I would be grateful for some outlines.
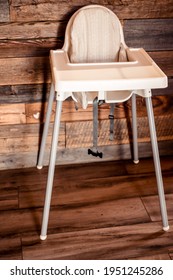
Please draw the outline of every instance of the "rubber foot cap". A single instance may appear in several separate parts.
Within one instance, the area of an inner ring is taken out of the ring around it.
[[[47,239],[47,235],[45,236],[40,235],[40,239],[43,241]]]
[[[134,160],[133,162],[136,164],[140,163],[139,162],[139,160]]]
[[[42,169],[44,167],[42,166],[38,166],[37,164],[37,169]]]
[[[168,231],[170,227],[168,225],[167,227],[163,227],[163,229],[164,231]]]

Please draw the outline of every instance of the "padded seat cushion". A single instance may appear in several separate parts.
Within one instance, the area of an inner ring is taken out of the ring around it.
[[[71,37],[70,58],[71,62],[76,63],[82,63],[109,62],[118,61],[118,58],[120,46],[120,37],[119,22],[117,18],[108,11],[104,9],[100,8],[95,8],[91,9],[87,9],[80,11],[74,20],[71,30]]]

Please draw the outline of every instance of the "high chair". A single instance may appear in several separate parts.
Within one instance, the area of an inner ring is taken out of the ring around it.
[[[167,87],[167,77],[142,48],[128,48],[125,44],[122,27],[118,18],[111,10],[99,5],[90,5],[80,9],[73,15],[69,21],[66,29],[64,45],[62,49],[50,51],[50,60],[52,75],[52,81],[45,124],[42,139],[37,168],[42,169],[46,141],[54,97],[56,98],[56,108],[51,148],[46,191],[41,234],[40,236],[41,240],[45,240],[47,236],[47,232],[51,200],[57,147],[61,116],[62,102],[71,96],[75,102],[79,102],[84,109],[89,104],[96,104],[94,108],[96,116],[98,103],[101,101],[112,104],[125,101],[132,97],[132,117],[133,149],[134,163],[138,163],[137,127],[136,114],[136,94],[145,98],[149,124],[154,163],[158,190],[163,229],[165,232],[169,229],[165,199],[161,170],[156,132],[151,97],[152,96],[151,89]],[[95,143],[93,153],[97,153],[97,143]]]

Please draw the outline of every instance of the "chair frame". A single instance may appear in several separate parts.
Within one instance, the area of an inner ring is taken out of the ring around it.
[[[46,191],[45,199],[41,232],[40,239],[44,241],[47,237],[47,232],[49,217],[53,184],[54,175],[55,167],[57,146],[60,126],[61,113],[62,107],[62,103],[67,97],[71,96],[71,93],[65,92],[61,92],[57,90],[58,84],[56,80],[56,75],[57,74],[53,73],[55,67],[54,62],[54,51],[51,51],[52,80],[46,116],[46,119],[43,132],[38,161],[37,168],[40,169],[43,167],[43,162],[46,143],[46,139],[48,134],[48,130],[51,116],[53,102],[55,98],[55,91],[56,93],[56,107],[52,140],[48,173]],[[141,91],[135,90],[132,91],[132,122],[133,144],[133,159],[136,164],[139,162],[138,154],[137,131],[136,99],[136,94],[141,95],[145,98],[150,132],[154,163],[157,185],[159,197],[161,216],[163,225],[163,230],[167,231],[169,228],[167,213],[164,190],[161,169],[158,146],[156,132],[153,110],[151,96],[152,96],[150,87],[142,90],[142,95]],[[66,29],[66,33],[64,45],[62,49],[66,54],[69,47],[69,41],[68,37],[70,33],[70,29],[74,19],[78,14],[82,10],[95,7],[100,7],[107,10],[115,16],[115,14],[106,8],[102,6],[98,5],[90,5],[80,9],[73,15],[69,21]],[[124,37],[121,25],[120,23],[120,27],[121,37],[126,49],[127,47],[124,41]],[[102,89],[97,96],[103,96]],[[165,86],[159,86],[162,87],[166,87],[166,83]],[[118,102],[116,99],[116,103]]]

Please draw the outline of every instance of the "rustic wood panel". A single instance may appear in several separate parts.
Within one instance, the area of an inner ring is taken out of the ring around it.
[[[173,51],[161,51],[159,52],[149,52],[149,54],[156,63],[162,70],[163,71],[164,71],[166,75],[171,77],[172,75],[173,77],[173,66],[172,68],[173,62]],[[173,33],[172,36],[173,38]]]
[[[48,2],[43,0],[38,0],[36,3],[34,0],[24,1],[20,1],[12,0],[10,3],[10,13],[12,21],[25,21],[56,20],[60,20],[69,19],[70,15],[79,8],[85,5],[92,4],[96,4],[92,0],[88,0],[84,2],[82,0],[62,1],[57,3],[57,0],[52,0]],[[172,0],[152,1],[146,0],[141,2],[137,0],[133,1],[134,0],[120,1],[121,0],[115,1],[101,0],[98,4],[106,6],[114,11],[121,19],[128,18],[158,18],[173,17]]]
[[[0,85],[7,85],[26,84],[34,84],[46,82],[50,82],[50,75],[49,58],[47,57],[27,57],[23,58],[18,58],[0,59]],[[6,73],[5,75],[3,74]]]
[[[147,51],[158,50],[173,50],[173,19],[142,19],[140,20],[128,20],[124,22],[124,33],[126,42],[128,46],[138,47],[142,47],[146,49]]]
[[[0,86],[0,102],[1,104],[5,104],[26,103],[31,103],[41,101],[39,102],[44,102],[47,100],[50,90],[50,84],[46,83],[43,84],[33,84],[11,85],[13,86],[9,85]]]
[[[65,149],[58,148],[56,159],[56,165],[64,165],[77,163],[100,162],[105,162],[109,161],[116,160],[132,159],[132,148],[129,144],[108,146],[103,146],[99,148],[103,153],[103,159],[98,158],[88,155],[87,148],[79,148],[69,149],[65,148]],[[0,170],[19,168],[25,168],[35,166],[37,165],[37,161],[38,153],[34,152],[28,152],[30,153],[25,152],[5,154],[0,154],[1,159],[0,164]],[[172,140],[170,141],[163,141],[159,142],[159,151],[161,156],[164,155],[170,156],[173,155],[173,149]],[[150,143],[138,143],[139,150],[139,154],[140,158],[152,157],[152,151]],[[44,164],[46,167],[49,163],[49,151],[46,150],[44,158]]]
[[[65,30],[67,22],[72,14],[79,8],[85,5],[95,3],[91,0],[84,3],[82,0],[63,1],[27,0],[2,0],[0,4],[0,96],[0,124],[3,125],[4,136],[0,137],[2,168],[11,168],[15,166],[19,167],[35,165],[36,161],[39,136],[32,131],[32,124],[36,132],[38,124],[43,123],[45,115],[47,97],[49,92],[51,79],[49,61],[49,50],[62,47]],[[173,63],[172,34],[173,26],[173,9],[172,0],[142,1],[137,0],[117,1],[100,0],[99,4],[106,6],[115,12],[120,19],[124,27],[126,40],[129,45],[135,47],[139,46],[144,47],[169,78],[169,87],[165,89],[154,90],[152,94],[157,95],[153,98],[154,110],[157,121],[159,115],[164,117],[160,119],[158,126],[160,126],[159,135],[161,142],[166,139],[171,139],[172,131],[169,126],[172,125],[171,121],[172,117],[173,71],[172,67]],[[87,131],[91,133],[92,119],[92,107],[90,106],[85,110],[80,109],[76,112],[72,101],[66,101],[63,107],[62,120],[64,127],[64,134],[61,135],[60,145],[63,150],[59,151],[61,160],[66,161],[62,156],[65,151],[63,144],[67,139],[67,147],[75,147],[77,141],[76,132],[78,130],[73,131],[73,139],[70,135],[73,128],[80,124],[79,130],[81,135],[79,141],[83,145],[82,135],[86,129],[87,121],[89,124]],[[106,151],[106,145],[110,145],[108,138],[109,122],[107,118],[109,114],[109,109],[108,105],[104,105],[99,111],[99,117],[102,122],[102,132],[99,142]],[[115,110],[115,119],[122,124],[124,118],[130,118],[131,114],[131,105],[128,101],[127,103],[118,105]],[[80,153],[82,154],[82,158],[86,161],[86,148],[79,150],[76,156],[74,150],[68,151],[64,155],[69,155],[69,162],[81,160]],[[145,119],[146,113],[145,105],[143,100],[138,98],[138,116]],[[113,144],[127,143],[127,130],[123,129],[126,133],[117,136]],[[124,150],[126,156],[130,158],[130,153],[127,148],[123,148],[118,154],[119,158]],[[147,141],[150,139],[146,135],[146,129],[144,129],[142,136],[143,141]],[[17,128],[18,137],[14,141],[13,134]],[[91,144],[91,136],[85,143],[86,146]],[[65,139],[65,129],[70,130]],[[53,122],[55,107],[53,107],[52,121]],[[47,153],[50,145],[50,137],[49,137]],[[9,131],[14,124],[13,132]],[[108,153],[107,159],[113,156]],[[165,122],[171,124],[166,127]],[[48,153],[45,160],[48,161]],[[167,153],[168,146],[164,151]],[[18,129],[15,124],[19,124]],[[123,144],[127,147],[129,144]]]
[[[24,124],[26,125],[5,125],[3,126],[3,130],[0,134],[0,146],[1,154],[9,154],[27,152],[34,152],[34,150],[37,155],[41,138],[41,134],[42,128],[38,125],[28,125]],[[65,149],[65,127],[64,123],[61,123],[60,130],[58,145],[58,146],[62,148],[63,146]],[[49,131],[49,134],[47,138],[46,149],[50,150],[52,134],[52,129],[53,125],[51,123]]]
[[[14,124],[10,125],[3,125],[3,130],[0,130],[0,139],[6,138],[21,137],[27,137],[30,135],[31,137],[35,137],[39,135],[39,134],[43,129],[43,125],[37,124]],[[49,127],[48,135],[51,135],[52,131],[52,124],[50,124],[50,129]],[[60,128],[60,133],[62,133],[64,125],[65,124],[61,123]]]
[[[0,166],[0,170],[4,170],[18,168],[23,168],[35,166],[37,165],[37,161],[38,153],[34,152],[27,153],[27,152],[22,153],[22,152],[15,154],[17,153],[4,154],[0,154],[1,159]],[[45,158],[45,163],[48,164],[48,156],[46,153]]]
[[[54,22],[48,21],[34,22],[27,22],[27,18],[26,17],[22,23],[13,22],[9,23],[1,23],[0,26],[1,31],[0,36],[0,40],[16,40],[29,39],[52,38],[56,38],[60,36],[64,35],[64,31],[65,25],[55,21]],[[61,25],[62,26],[64,27],[62,29]]]
[[[22,57],[49,56],[50,49],[58,49],[62,48],[63,43],[63,39],[53,38],[44,38],[40,39],[32,39],[20,40],[0,40],[0,50],[1,50],[0,54],[0,58],[4,58],[5,57],[9,58],[18,57]]]
[[[37,137],[26,137],[26,136],[22,138],[17,137],[2,139],[0,139],[0,147],[1,151],[4,151],[1,153],[8,154],[18,153],[27,152],[31,152],[35,151],[35,153],[37,153],[39,145],[39,138]],[[49,148],[50,150],[51,139],[52,138],[48,137],[47,142],[47,148]],[[61,141],[59,142],[60,146],[61,146]]]
[[[7,0],[1,0],[0,3],[0,12],[1,10],[0,15],[0,22],[8,22],[9,20],[9,1]]]
[[[17,104],[19,105],[13,104],[4,105],[6,104],[0,104],[0,123],[1,125],[8,124],[17,124],[26,123],[25,106],[25,104]]]
[[[86,110],[80,109],[76,111],[74,104],[75,103],[71,100],[66,100],[68,101],[63,102],[63,106],[62,110],[61,121],[72,121],[81,120],[81,118],[84,120],[92,119],[92,106],[88,106],[88,107]],[[45,120],[46,115],[45,115],[47,108],[47,103],[44,104],[40,103],[33,103],[31,104],[26,104],[26,113],[27,123],[36,123],[40,122],[40,117],[43,116],[43,119],[41,120]],[[51,121],[55,120],[54,119],[55,111],[55,106],[56,104],[54,102],[53,107]]]
[[[114,122],[114,140],[112,141],[109,140],[110,132],[110,120],[103,120],[99,122],[99,131],[98,144],[99,146],[110,145],[115,145],[126,144],[132,141],[132,130],[131,132],[132,126],[131,121],[127,121],[127,119],[115,119]],[[75,122],[67,123],[66,126],[66,148],[89,147],[93,147],[93,123],[88,121],[84,122],[79,122]],[[158,141],[173,140],[173,122],[172,115],[166,115],[164,116],[157,116],[155,119]],[[143,117],[138,119],[138,142],[150,142],[150,135],[148,125],[148,117]]]
[[[61,121],[64,122],[82,121],[93,120],[92,107],[90,104],[85,110],[80,108],[76,111],[73,100],[68,100],[63,103],[63,107],[61,117]],[[152,101],[153,99],[153,104],[155,116],[161,116],[165,114],[169,115],[173,113],[173,108],[172,104],[173,102],[172,95],[168,96],[153,96]],[[46,107],[47,109],[47,104],[44,105],[40,103],[33,103],[31,104],[26,104],[26,113],[27,123],[36,123],[40,122],[40,115],[45,117]],[[114,115],[116,119],[122,118],[126,118],[128,119],[131,115],[131,99],[128,102],[116,104]],[[139,96],[137,99],[137,111],[138,117],[142,117],[146,116],[146,111],[145,100]],[[110,113],[110,109],[109,104],[102,104],[99,109],[99,120],[107,119]],[[55,110],[55,105],[54,103],[52,114],[52,121],[53,121]]]

